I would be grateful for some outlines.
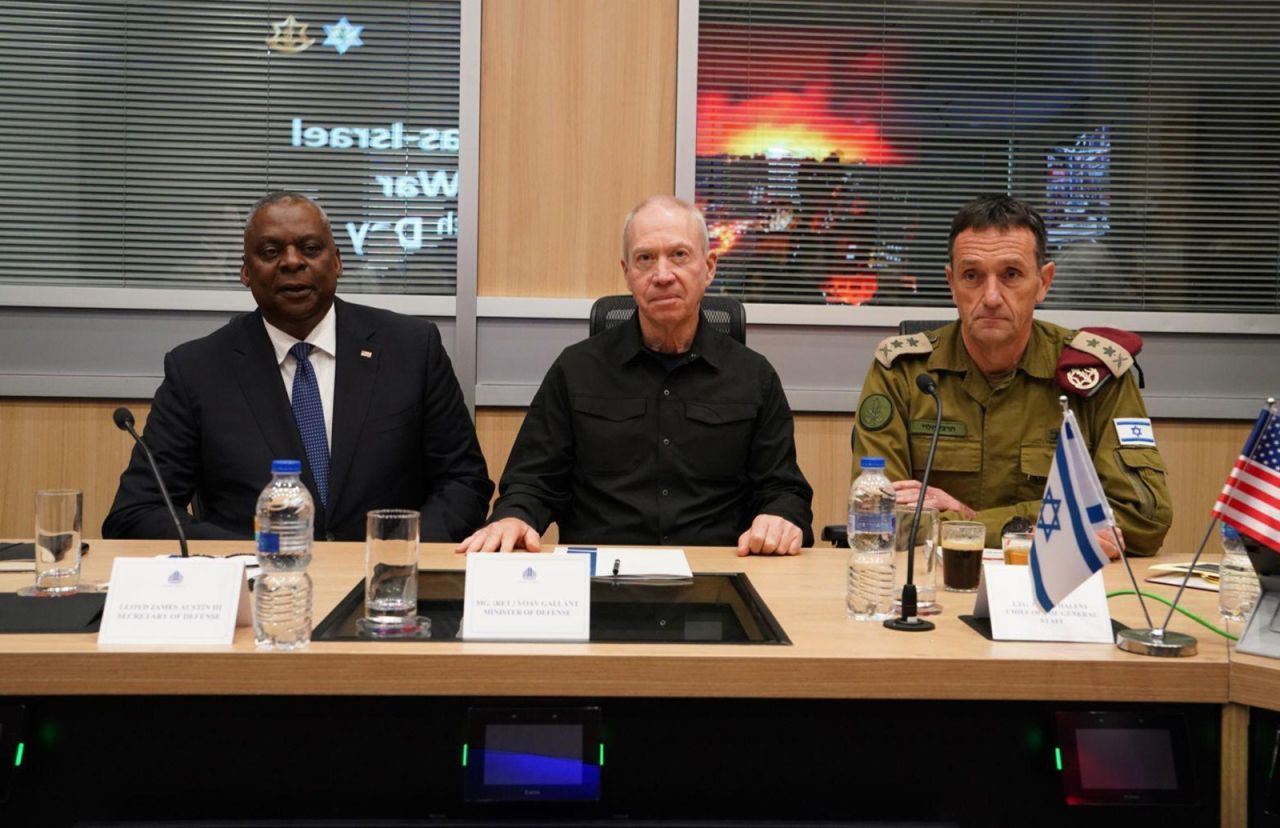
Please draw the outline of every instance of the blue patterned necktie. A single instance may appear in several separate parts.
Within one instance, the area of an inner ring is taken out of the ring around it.
[[[289,351],[295,359],[296,365],[292,389],[292,405],[295,418],[321,503],[327,505],[329,475],[329,453],[322,402],[314,369],[309,360],[309,354],[313,346],[305,342],[298,342]]]

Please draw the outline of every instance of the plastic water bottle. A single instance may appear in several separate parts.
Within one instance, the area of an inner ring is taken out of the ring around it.
[[[260,572],[254,587],[254,628],[257,647],[288,651],[304,647],[310,642],[312,623],[312,582],[306,570],[311,560],[315,509],[312,497],[300,478],[301,462],[297,460],[276,460],[271,463],[272,479],[258,498],[255,519],[255,535]]]
[[[1246,621],[1256,605],[1260,592],[1259,580],[1241,540],[1238,530],[1223,522],[1221,532],[1223,552],[1220,567],[1219,596],[1219,611],[1224,619],[1240,622]]]
[[[848,516],[848,534],[851,550],[848,564],[847,615],[856,620],[882,620],[892,616],[894,575],[895,495],[884,472],[885,460],[879,457],[864,457],[861,461],[861,473],[851,486]]]

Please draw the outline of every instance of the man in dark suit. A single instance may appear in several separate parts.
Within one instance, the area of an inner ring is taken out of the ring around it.
[[[482,523],[493,488],[461,392],[435,326],[427,321],[350,303],[334,298],[343,263],[326,216],[316,203],[298,193],[272,193],[256,204],[246,225],[241,281],[251,290],[259,310],[238,317],[208,336],[180,346],[165,356],[165,379],[156,394],[144,434],[179,510],[195,499],[197,518],[180,511],[189,538],[252,538],[256,498],[269,479],[272,459],[303,459],[303,479],[316,501],[316,538],[335,540],[363,540],[366,511],[377,508],[413,508],[422,512],[421,533],[426,540],[459,540]],[[136,446],[102,530],[105,538],[172,538],[177,534],[141,451]]]

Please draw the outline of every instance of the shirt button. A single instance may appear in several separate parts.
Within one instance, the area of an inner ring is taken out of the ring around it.
[[[669,537],[664,535],[661,539],[662,543],[665,544],[669,543],[670,538]]]
[[[662,496],[668,496],[669,492],[669,490],[664,488],[661,492]]]
[[[668,438],[663,438],[663,445],[670,445],[670,439]]]
[[[665,396],[669,396],[671,394],[670,393],[669,389],[664,389],[663,391],[663,395]]]

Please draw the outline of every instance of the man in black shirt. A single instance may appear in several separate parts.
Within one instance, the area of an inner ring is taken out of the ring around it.
[[[812,542],[811,489],[796,463],[792,417],[778,377],[765,358],[701,322],[700,301],[714,275],[716,256],[710,250],[705,221],[695,207],[671,197],[659,196],[644,201],[628,217],[624,227],[622,268],[638,309],[634,319],[566,349],[550,369],[530,407],[511,454],[489,524],[461,543],[457,551],[540,550],[540,534],[555,520],[565,542],[628,544],[736,545],[740,554],[794,554]]]

